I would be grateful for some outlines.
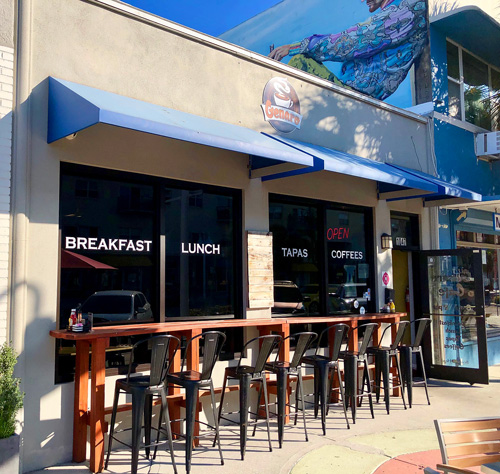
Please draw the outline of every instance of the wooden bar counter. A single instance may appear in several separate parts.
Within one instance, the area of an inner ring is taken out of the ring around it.
[[[276,332],[285,337],[293,332],[293,324],[310,324],[325,323],[329,324],[346,323],[353,328],[361,322],[395,323],[407,313],[371,313],[363,315],[348,315],[321,317],[298,317],[255,319],[233,319],[156,323],[97,327],[88,333],[75,333],[64,330],[51,330],[50,334],[53,338],[76,341],[76,354],[73,437],[73,462],[85,462],[86,452],[87,426],[90,426],[90,471],[95,472],[102,472],[105,451],[104,436],[107,429],[105,421],[105,354],[111,337],[118,337],[167,333],[190,338],[199,334],[205,329],[221,329],[235,327],[256,327],[261,335]],[[187,355],[187,369],[199,370],[199,345],[192,344]],[[91,372],[90,409],[88,398],[89,354],[91,354]],[[280,358],[288,359],[290,347],[282,347]],[[180,369],[180,352],[173,366],[174,371]],[[353,338],[350,343],[352,351],[357,346],[357,338]],[[380,330],[374,337],[374,344],[379,344]]]

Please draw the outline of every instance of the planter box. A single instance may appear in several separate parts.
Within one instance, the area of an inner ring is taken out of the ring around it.
[[[19,473],[19,459],[20,437],[17,433],[9,438],[0,439],[0,472],[3,473],[15,474]]]

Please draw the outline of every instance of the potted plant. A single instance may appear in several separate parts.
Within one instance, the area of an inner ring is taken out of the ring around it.
[[[14,369],[17,359],[15,352],[11,346],[4,342],[0,349],[0,472],[4,472],[15,473],[19,472],[19,435],[15,434],[16,420],[16,416],[19,410],[23,405],[23,399],[24,395],[19,389],[20,379],[14,377]]]

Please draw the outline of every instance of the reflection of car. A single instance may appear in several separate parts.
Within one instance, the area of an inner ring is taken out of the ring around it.
[[[366,283],[343,283],[345,284],[335,285],[330,288],[330,294],[339,299],[347,308],[348,312],[359,313],[361,307],[367,308],[368,299],[366,296],[367,287]]]
[[[333,284],[328,286],[328,314],[336,314],[359,313],[361,306],[366,307],[368,301],[365,294],[366,290],[366,283],[346,283],[342,284]],[[306,304],[309,314],[318,314],[320,310],[319,284],[310,284],[302,287],[302,293],[310,297],[310,303]]]
[[[134,322],[153,322],[153,314],[149,303],[143,293],[137,291],[121,290],[113,291],[99,291],[90,296],[83,304],[81,310],[84,315],[89,312],[93,313],[93,317],[94,325],[101,325]]]
[[[272,314],[280,314],[287,315],[302,316],[307,314],[304,302],[310,302],[310,297],[304,297],[296,284],[291,281],[280,280],[274,282],[274,305],[272,309]]]

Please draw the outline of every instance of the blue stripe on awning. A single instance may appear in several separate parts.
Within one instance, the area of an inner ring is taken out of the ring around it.
[[[379,198],[385,199],[389,196],[397,195],[412,196],[416,194],[420,195],[428,193],[435,193],[439,190],[435,184],[402,170],[392,167],[387,164],[371,160],[347,153],[311,144],[296,141],[281,137],[273,136],[273,138],[286,144],[295,149],[311,155],[322,161],[324,170],[376,181],[379,185],[379,192],[390,193]],[[263,179],[272,179],[272,177]]]
[[[402,167],[398,165],[390,164],[391,167],[413,175],[436,185],[438,189],[436,193],[427,196],[423,196],[428,206],[444,205],[454,203],[482,201],[482,195],[468,189],[447,182],[441,179],[419,171]]]
[[[100,123],[111,125],[166,137],[224,149],[293,164],[299,166],[310,167],[314,165],[313,157],[293,149],[251,129],[175,110],[86,86],[59,79],[49,77],[48,144]],[[274,160],[268,164],[277,164]]]

